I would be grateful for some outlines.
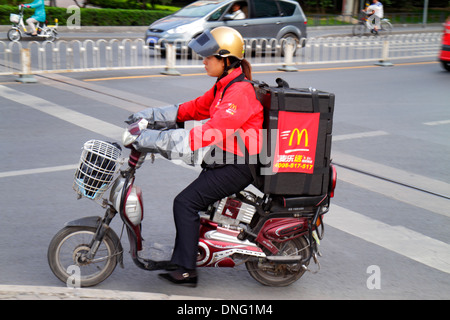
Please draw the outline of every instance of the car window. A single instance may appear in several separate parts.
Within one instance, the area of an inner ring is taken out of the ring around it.
[[[220,18],[223,14],[228,8],[230,6],[224,6],[214,12],[209,18],[208,21],[216,21],[220,19]]]
[[[247,1],[236,1],[229,4],[231,5],[228,8],[227,13],[224,18],[226,18],[223,20],[240,20],[249,18],[248,12],[249,13]]]
[[[185,17],[202,17],[208,14],[217,8],[221,5],[221,2],[217,1],[197,1],[181,9],[174,14],[174,16]]]
[[[271,0],[253,0],[254,6],[254,12],[253,17],[255,18],[272,17],[276,17],[280,15],[279,12],[278,7],[275,1]]]
[[[280,7],[281,15],[282,16],[292,16],[294,13],[296,8],[295,4],[289,3],[290,2],[279,1],[278,3]]]

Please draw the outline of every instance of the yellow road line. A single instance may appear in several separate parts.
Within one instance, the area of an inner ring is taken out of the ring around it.
[[[132,76],[114,77],[96,78],[92,79],[88,79],[82,80],[87,82],[102,81],[118,80],[137,79],[148,78],[152,78],[169,77],[166,75],[159,74],[155,75],[148,75]],[[299,72],[328,71],[339,70],[362,69],[377,68],[380,66],[370,65],[368,66],[358,66],[336,67],[320,68],[302,69],[296,70]],[[403,63],[395,64],[395,66],[420,65],[425,64],[430,64],[439,63],[436,61],[429,62],[419,62]],[[261,74],[280,73],[284,73],[284,71],[271,70],[273,71],[253,71],[252,74]],[[202,76],[207,74],[205,73],[194,73],[190,74],[182,74],[181,76],[187,77],[192,76]]]

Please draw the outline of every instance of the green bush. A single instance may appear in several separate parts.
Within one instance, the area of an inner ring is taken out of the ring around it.
[[[170,11],[154,10],[132,10],[110,9],[89,9],[81,8],[80,22],[82,26],[146,26],[157,20],[170,14]],[[47,21],[48,19],[49,24],[53,24],[54,19],[57,18],[59,22],[59,25],[66,25],[66,21],[72,14],[72,12],[67,13],[66,8],[46,7]],[[18,10],[16,6],[0,5],[0,25],[6,25],[10,24],[9,17],[10,13],[17,13]],[[25,19],[33,14],[33,9],[25,9]]]
[[[142,9],[140,3],[139,5],[136,1],[122,0],[89,0],[89,4],[95,6],[103,8],[122,9]]]

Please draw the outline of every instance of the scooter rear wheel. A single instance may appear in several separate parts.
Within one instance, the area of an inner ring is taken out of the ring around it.
[[[57,36],[56,32],[50,29],[45,29],[47,30],[43,31],[46,41],[50,42],[54,42],[55,41]]]
[[[69,286],[74,286],[87,287],[96,285],[103,281],[111,275],[115,268],[118,262],[117,255],[118,248],[110,236],[106,233],[99,247],[95,256],[92,260],[87,260],[86,255],[90,250],[89,246],[97,230],[92,227],[69,226],[62,229],[56,234],[49,244],[48,253],[48,263],[54,275]]]
[[[246,261],[246,267],[249,273],[252,277],[263,285],[279,287],[287,286],[298,280],[306,271],[300,263],[290,264],[283,264],[271,262],[265,259]],[[307,240],[303,237],[299,237],[286,242],[276,244],[282,252],[279,254],[285,256],[294,255],[301,255],[304,260],[309,256],[310,248]]]
[[[363,24],[359,23],[355,25],[354,24],[352,32],[354,36],[363,36],[366,31],[366,26]]]

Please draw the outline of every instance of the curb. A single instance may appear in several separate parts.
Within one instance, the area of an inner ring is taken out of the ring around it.
[[[191,296],[171,295],[157,293],[152,293],[128,291],[110,290],[79,288],[56,287],[42,286],[8,285],[0,285],[0,300],[216,300],[214,299]]]

